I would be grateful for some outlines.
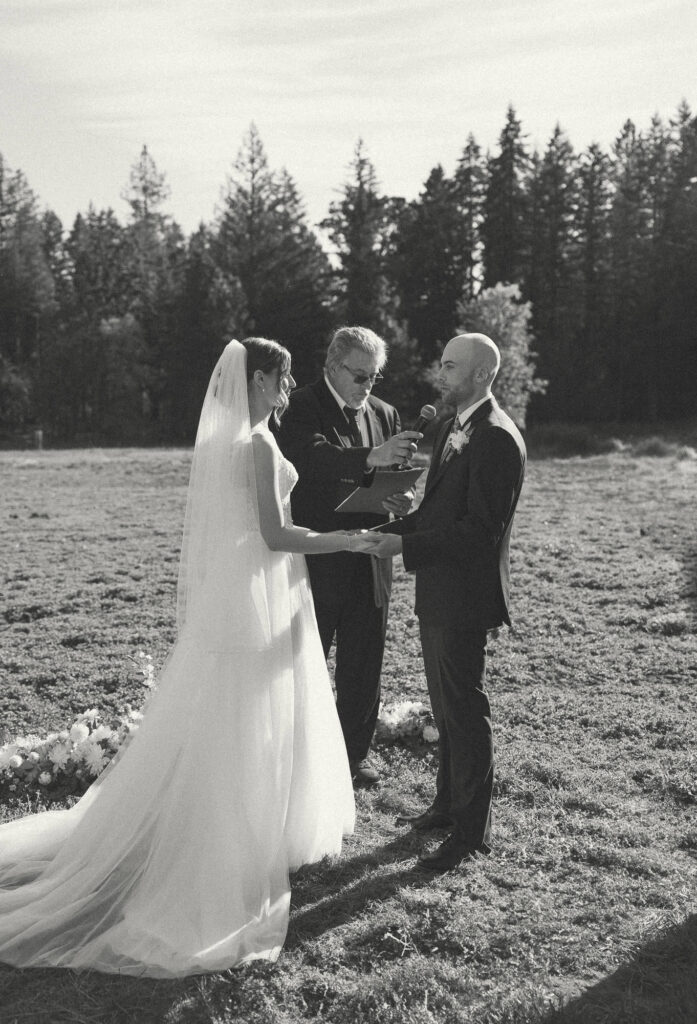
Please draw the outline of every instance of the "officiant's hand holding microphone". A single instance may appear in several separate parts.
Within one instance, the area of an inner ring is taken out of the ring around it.
[[[429,404],[423,406],[416,421],[410,431],[403,433],[408,434],[413,432],[417,436],[410,448],[408,455],[399,463],[391,467],[394,469],[406,469],[410,464],[411,459],[417,448],[417,441],[422,439],[424,428],[436,417],[437,412],[434,406]],[[410,512],[415,496],[414,488],[409,491],[392,495],[382,503],[385,511],[399,517],[405,516]]]

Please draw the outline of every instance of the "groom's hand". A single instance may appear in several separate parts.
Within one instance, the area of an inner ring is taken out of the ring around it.
[[[381,558],[390,558],[402,553],[402,536],[391,534],[373,534],[372,536],[377,538],[370,550],[370,554],[374,555]]]

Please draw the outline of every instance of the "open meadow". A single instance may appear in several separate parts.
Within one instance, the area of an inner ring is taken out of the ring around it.
[[[358,826],[338,860],[304,868],[294,876],[289,934],[279,961],[176,982],[0,967],[0,1024],[294,1024],[306,1021],[330,1024],[697,1024],[697,742],[697,460],[619,453],[588,457],[531,461],[513,538],[514,631],[503,631],[491,642],[489,680],[498,755],[493,856],[436,879],[413,869],[422,840],[394,825],[395,814],[424,807],[432,794],[435,749],[422,743],[378,743],[375,757],[386,779],[377,790],[357,793]],[[174,638],[174,605],[179,546],[190,454],[183,450],[0,452],[0,632],[0,744],[22,733],[61,729],[86,708],[98,707],[106,718],[144,699],[135,661],[140,650],[161,664]],[[427,701],[412,603],[413,583],[398,563],[383,678],[385,705],[406,699]],[[4,820],[36,806],[28,802],[0,807]]]

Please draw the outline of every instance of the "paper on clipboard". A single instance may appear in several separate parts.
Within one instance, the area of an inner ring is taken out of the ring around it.
[[[370,487],[358,487],[353,491],[336,507],[335,511],[348,512],[365,512],[381,514],[386,514],[381,504],[386,498],[398,493],[405,493],[412,488],[423,472],[423,468],[411,468],[413,469],[377,471]]]

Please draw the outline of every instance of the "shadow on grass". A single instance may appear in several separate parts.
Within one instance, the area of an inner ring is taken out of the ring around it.
[[[341,924],[360,918],[370,902],[387,899],[406,884],[415,889],[432,885],[434,875],[416,868],[416,858],[424,843],[424,839],[408,829],[381,846],[354,857],[340,860],[335,865],[304,868],[292,878],[292,896],[290,922],[285,948],[294,948]]]
[[[695,1024],[697,1020],[697,915],[692,915],[680,924],[670,927],[638,950],[631,961],[563,1007],[540,1018],[539,1024]]]

